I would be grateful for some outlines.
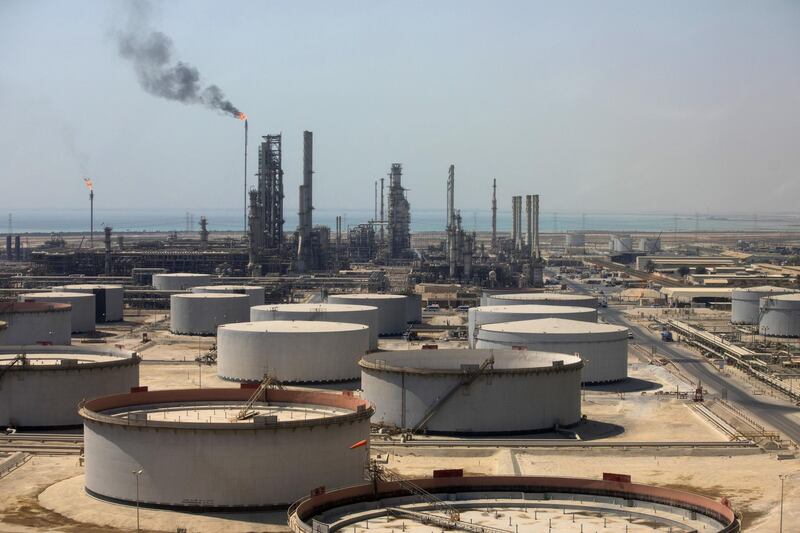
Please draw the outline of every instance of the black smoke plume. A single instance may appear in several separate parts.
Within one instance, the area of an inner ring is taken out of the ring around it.
[[[178,60],[173,60],[173,42],[168,36],[149,27],[147,13],[149,6],[145,3],[141,3],[139,11],[132,18],[133,22],[126,31],[119,32],[116,37],[120,56],[132,62],[140,85],[147,92],[155,96],[188,104],[201,104],[238,118],[241,113],[225,96],[222,90],[216,84],[203,87],[199,71],[193,66]]]

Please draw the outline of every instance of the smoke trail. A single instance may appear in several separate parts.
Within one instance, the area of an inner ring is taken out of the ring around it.
[[[147,92],[155,96],[188,104],[201,104],[238,118],[241,113],[225,96],[222,90],[216,84],[203,87],[198,69],[181,61],[173,61],[173,42],[166,34],[151,29],[148,20],[149,4],[140,3],[132,15],[128,30],[120,32],[116,35],[120,57],[132,61],[140,85]]]

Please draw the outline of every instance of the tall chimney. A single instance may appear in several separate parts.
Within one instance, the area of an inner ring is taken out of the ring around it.
[[[15,254],[15,260],[17,261],[22,261],[21,239],[20,235],[16,235],[14,238]]]
[[[534,256],[533,233],[534,228],[533,219],[533,199],[532,195],[526,195],[525,200],[526,222],[526,245],[530,256]]]
[[[496,179],[493,179],[492,207],[492,225],[491,246],[492,250],[496,250],[497,246],[497,212],[496,189]]]
[[[532,195],[532,231],[533,239],[531,249],[531,257],[535,259],[541,259],[540,245],[539,222],[539,217],[540,213],[539,206],[539,195]]]
[[[447,248],[447,257],[449,264],[449,274],[451,278],[455,277],[457,261],[458,246],[455,219],[454,196],[454,165],[451,164],[448,171],[447,188],[447,238],[446,242]]]
[[[105,261],[104,268],[104,272],[106,276],[110,276],[112,269],[111,253],[112,247],[112,228],[107,226],[104,229]]]
[[[512,220],[512,238],[514,245],[514,249],[519,250],[521,249],[522,239],[522,233],[521,229],[522,219],[522,196],[512,196],[512,209],[513,213]]]
[[[313,171],[312,167],[313,149],[313,133],[309,131],[304,131],[303,160],[303,183],[300,189],[300,233],[303,240],[307,240],[311,232],[313,225],[312,214],[313,206],[312,195]]]

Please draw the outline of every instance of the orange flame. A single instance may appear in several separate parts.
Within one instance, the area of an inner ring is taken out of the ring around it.
[[[87,188],[91,191],[93,191],[93,183],[91,179],[87,178],[83,178],[85,184]]]
[[[247,120],[247,118],[248,118],[246,114],[242,112],[239,112],[238,116],[239,120]]]

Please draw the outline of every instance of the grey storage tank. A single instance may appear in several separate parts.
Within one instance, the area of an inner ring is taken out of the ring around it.
[[[71,305],[71,327],[73,333],[86,333],[95,331],[95,299],[94,295],[90,293],[74,292],[43,292],[39,293],[27,293],[19,295],[20,302],[63,303]]]
[[[770,286],[758,286],[760,287],[740,288],[736,288],[731,291],[731,323],[735,324],[752,325],[758,325],[760,317],[760,299],[767,296],[775,296],[786,294],[797,293],[797,291],[792,289]]]
[[[417,432],[476,435],[525,433],[574,425],[581,420],[580,384],[583,361],[574,355],[514,350],[449,350],[415,350],[379,352],[367,355],[361,360],[363,397],[375,405],[374,424],[405,429]]]
[[[0,320],[6,323],[6,328],[0,331],[0,345],[29,345],[40,344],[69,345],[71,341],[71,305],[60,303],[26,302],[0,302]]]
[[[496,306],[482,306],[469,309],[468,314],[468,337],[471,348],[475,346],[476,336],[479,330],[483,325],[488,324],[547,318],[559,318],[589,322],[597,322],[597,310],[593,308],[555,305],[500,305]]]
[[[94,295],[95,309],[95,322],[100,323],[123,321],[124,299],[124,288],[122,285],[110,284],[70,284],[56,287],[52,287],[54,292],[68,292],[89,293]]]
[[[762,297],[760,300],[760,310],[759,333],[763,335],[771,336],[790,337],[800,337],[800,293]]]
[[[83,422],[78,413],[78,405],[81,400],[126,391],[139,384],[139,359],[136,353],[115,348],[75,346],[35,346],[0,347],[0,426],[9,426],[21,428],[49,428],[78,426]]]
[[[315,391],[268,389],[258,395],[253,388],[208,389],[146,391],[102,397],[86,401],[79,410],[84,422],[85,490],[89,495],[112,502],[189,511],[232,511],[284,507],[320,486],[329,489],[361,483],[369,460],[370,418],[374,410],[368,402],[346,394]]]
[[[582,376],[583,383],[597,383],[617,381],[627,379],[628,339],[628,327],[557,318],[540,319],[482,325],[477,334],[476,349],[515,349],[524,348],[530,350],[572,354],[577,355],[584,361]]]
[[[191,289],[192,293],[217,293],[240,294],[245,294],[249,296],[250,300],[250,306],[259,306],[264,304],[265,298],[265,290],[263,286],[241,285],[210,285],[206,286],[198,286]]]
[[[179,334],[200,335],[216,335],[218,325],[249,321],[250,300],[248,295],[242,294],[210,293],[188,293],[186,294],[173,294],[170,298],[170,332]]]
[[[378,310],[378,336],[384,336],[398,335],[406,331],[408,314],[407,305],[407,299],[406,295],[368,293],[355,293],[351,294],[337,294],[328,296],[328,303],[341,304],[375,306]]]
[[[211,283],[213,279],[211,275],[207,274],[187,273],[154,273],[152,276],[152,283],[154,288],[158,290],[178,291],[191,289],[192,287],[212,284]]]
[[[361,324],[369,327],[369,350],[376,350],[378,346],[378,309],[373,306],[323,303],[299,303],[295,304],[277,304],[257,306],[250,309],[250,322],[281,320],[321,321]]]

